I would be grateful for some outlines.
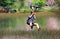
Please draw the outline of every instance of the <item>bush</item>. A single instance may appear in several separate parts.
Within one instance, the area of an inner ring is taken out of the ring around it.
[[[44,0],[36,0],[38,1],[34,0],[32,3],[32,5],[37,6],[39,7],[35,8],[35,11],[39,11],[41,8],[42,7],[46,5],[46,1]]]
[[[34,5],[38,5],[40,7],[44,6],[46,3],[46,1],[44,0],[36,0],[38,1],[35,0],[31,3]]]
[[[20,11],[21,12],[27,12],[27,13],[31,11],[31,9],[30,8],[25,6],[26,7],[21,8]]]

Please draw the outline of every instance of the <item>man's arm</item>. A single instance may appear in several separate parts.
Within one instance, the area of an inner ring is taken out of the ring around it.
[[[33,14],[29,15],[29,18],[33,17],[32,16],[32,15]]]
[[[34,14],[34,19],[36,19],[36,16]]]

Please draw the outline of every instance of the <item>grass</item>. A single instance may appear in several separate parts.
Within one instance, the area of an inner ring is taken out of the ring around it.
[[[60,31],[56,32],[48,32],[47,30],[45,31],[18,31],[20,30],[14,31],[10,31],[12,32],[5,30],[7,31],[3,30],[1,31],[0,32],[0,36],[10,36],[8,35],[14,36],[18,36],[20,37],[23,36],[21,37],[28,36],[29,38],[32,37],[34,38],[32,39],[36,38],[34,39],[51,39],[49,38],[54,39],[55,39],[59,38],[60,34]]]

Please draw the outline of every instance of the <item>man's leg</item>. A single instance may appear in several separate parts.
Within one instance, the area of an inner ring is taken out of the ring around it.
[[[33,25],[31,21],[30,24],[31,29],[33,29]]]
[[[34,24],[39,30],[39,26],[38,23],[34,23]]]
[[[34,25],[39,29],[37,30],[41,30],[41,27],[37,24],[39,23],[34,23]]]

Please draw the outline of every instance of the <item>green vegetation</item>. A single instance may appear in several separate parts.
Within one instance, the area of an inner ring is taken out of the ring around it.
[[[7,11],[5,12],[9,12],[12,7],[13,9],[13,6],[16,1],[17,0],[0,0],[0,6],[1,6]],[[14,6],[14,8],[15,8],[15,7]]]
[[[35,11],[40,11],[41,8],[46,5],[46,0],[36,0],[38,1],[34,0],[33,0],[32,5],[36,6],[37,7],[39,8],[35,8]]]
[[[46,5],[46,0],[36,0],[38,1],[34,0],[33,0],[32,4],[35,5],[39,5],[37,6],[41,7]]]
[[[30,8],[25,5],[25,0],[22,0],[22,1],[17,1],[17,0],[3,0],[4,1],[0,0],[0,6],[2,6],[6,10],[6,12],[30,12],[31,11]],[[41,0],[37,0],[37,1],[36,0],[33,0],[32,5],[35,5],[36,6],[37,5],[39,7],[38,12],[42,6],[45,6],[46,3],[46,1],[44,0],[41,1]],[[35,1],[35,2],[34,2]]]
[[[30,13],[31,11],[31,9],[29,7],[25,6],[19,10],[21,11],[19,12],[27,13],[25,12]]]
[[[21,0],[23,1],[19,0],[21,1],[17,0],[0,0],[0,6],[4,8],[6,12],[30,12],[31,10],[27,5],[26,7],[25,1],[27,0]],[[48,7],[50,8],[44,6],[46,6],[46,0],[39,0],[35,1],[37,0],[32,0],[32,5],[37,7],[39,8],[35,8],[35,11],[56,11],[56,9],[52,7]],[[56,0],[56,4],[60,7],[60,0]],[[49,9],[44,9],[46,8],[48,8]],[[44,7],[45,7],[45,8],[44,8]]]
[[[57,0],[57,4],[58,4],[60,10],[60,0]]]
[[[60,0],[57,0],[57,3],[59,7],[60,5]]]
[[[1,6],[7,11],[5,12],[10,12],[8,11],[13,12],[17,12],[21,9],[20,8],[24,7],[24,0],[21,2],[20,2],[16,0],[0,0],[0,6]]]

